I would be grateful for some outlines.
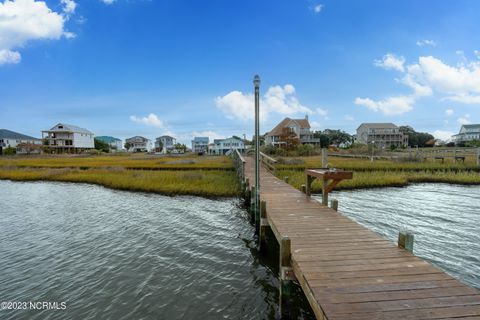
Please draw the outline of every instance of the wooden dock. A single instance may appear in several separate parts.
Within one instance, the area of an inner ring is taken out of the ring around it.
[[[282,264],[282,243],[289,239],[289,262],[292,272],[302,288],[318,320],[320,319],[480,319],[480,292],[460,282],[432,265],[337,212],[308,197],[303,193],[277,178],[262,167],[261,172],[261,198],[263,205],[261,225],[270,227],[280,245],[280,264]],[[252,158],[240,159],[243,164],[238,175],[244,180],[254,181],[254,162]]]

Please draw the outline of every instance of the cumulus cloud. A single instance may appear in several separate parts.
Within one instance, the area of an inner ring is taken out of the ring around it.
[[[441,130],[437,130],[433,132],[433,136],[437,139],[439,139],[443,141],[447,141],[451,140],[452,135],[456,134],[455,133],[448,131]]]
[[[457,119],[457,122],[462,125],[469,124],[471,124],[470,116],[469,114],[465,114],[464,116]]]
[[[397,57],[394,54],[388,53],[380,60],[375,60],[373,65],[383,68],[387,70],[391,69],[403,72],[404,70],[405,59],[403,56]]]
[[[449,109],[445,110],[446,117],[447,116],[452,116],[454,114],[454,110],[452,109]]]
[[[364,106],[373,111],[378,112],[380,111],[386,115],[398,115],[412,110],[415,100],[413,96],[398,95],[400,96],[389,97],[385,99],[381,100],[373,100],[369,98],[356,98],[353,102],[358,105]]]
[[[0,4],[0,64],[15,63],[19,63],[21,59],[21,54],[16,49],[23,47],[27,42],[35,40],[59,40],[62,36],[71,37],[72,33],[68,33],[64,29],[65,16],[61,13],[55,12],[50,9],[44,1],[26,0],[7,0]],[[74,1],[65,0],[67,4],[63,10],[74,10],[75,6],[70,3]]]
[[[105,4],[109,5],[113,4],[116,0],[101,0],[101,2],[103,2]]]
[[[136,123],[143,124],[148,126],[152,126],[161,128],[165,128],[165,124],[156,114],[152,113],[151,112],[148,116],[144,117],[138,117],[134,115],[130,116],[130,120]]]
[[[420,56],[417,62],[406,66],[404,57],[399,58],[392,54],[387,54],[380,60],[376,60],[374,64],[385,69],[394,69],[403,73],[403,77],[398,82],[410,87],[413,91],[411,95],[403,95],[391,97],[381,100],[376,101],[368,98],[357,98],[354,103],[364,106],[374,111],[380,111],[387,115],[400,114],[412,110],[415,103],[421,97],[439,94],[441,100],[453,101],[466,104],[480,104],[480,61],[470,61],[463,60],[455,66],[449,65],[445,63],[441,60],[432,56]]]
[[[260,101],[260,119],[264,122],[270,113],[277,113],[283,115],[292,115],[301,113],[305,114],[309,114],[313,113],[311,109],[301,104],[295,94],[295,89],[293,85],[289,84],[282,87],[278,85],[270,87]],[[254,119],[254,95],[250,93],[245,94],[239,91],[231,91],[231,92],[223,96],[215,98],[215,106],[219,109],[230,119],[235,119],[247,120]]]
[[[426,40],[419,40],[416,42],[417,46],[435,46],[437,45],[435,41],[431,40],[424,39]]]
[[[67,15],[73,14],[75,11],[77,5],[75,1],[71,0],[61,0],[61,4],[65,7],[63,7],[63,12]]]
[[[322,4],[318,4],[311,6],[311,10],[316,14],[320,13],[324,7],[324,5]]]
[[[326,117],[328,114],[328,110],[320,108],[317,108],[316,110],[317,114],[318,114],[323,117]]]
[[[348,114],[344,116],[345,120],[350,121],[354,121],[355,120],[354,117]]]
[[[0,65],[5,64],[16,64],[20,62],[21,61],[21,57],[20,53],[16,51],[12,51],[3,49],[4,50],[0,50]]]

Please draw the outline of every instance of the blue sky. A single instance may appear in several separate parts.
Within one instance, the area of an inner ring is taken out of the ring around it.
[[[262,77],[262,132],[267,131],[285,117],[303,118],[307,113],[313,128],[337,128],[353,133],[361,122],[393,122],[399,125],[410,125],[419,131],[427,131],[443,138],[457,132],[462,123],[480,123],[480,1],[404,1],[222,0],[211,1],[153,0],[60,0],[56,1],[0,0],[0,127],[36,136],[59,122],[71,123],[89,129],[97,135],[112,135],[123,139],[135,135],[143,135],[151,139],[163,134],[171,134],[187,144],[194,135],[207,135],[213,138],[247,134],[251,136],[253,129],[252,78],[257,73]]]

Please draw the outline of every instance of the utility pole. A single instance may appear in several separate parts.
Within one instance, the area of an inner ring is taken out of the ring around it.
[[[260,77],[256,74],[253,81],[254,85],[255,99],[255,204],[254,209],[256,214],[259,209],[260,199],[260,153],[259,146],[260,148],[259,129],[259,101],[260,81]]]

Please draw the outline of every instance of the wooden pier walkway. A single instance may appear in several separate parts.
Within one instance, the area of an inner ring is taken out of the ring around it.
[[[291,265],[294,274],[318,319],[443,319],[480,319],[480,292],[460,282],[437,268],[339,213],[325,206],[277,178],[262,167],[261,172],[261,200],[266,202],[267,221],[279,243],[285,235],[290,239]],[[254,182],[254,160],[246,157],[244,177]]]

